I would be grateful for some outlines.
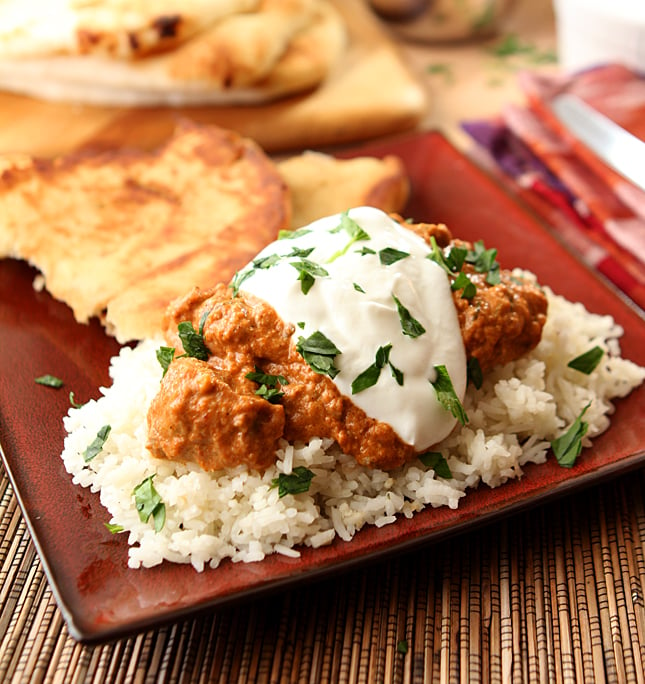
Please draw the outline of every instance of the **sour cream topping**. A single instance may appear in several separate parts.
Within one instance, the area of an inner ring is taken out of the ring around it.
[[[333,360],[338,372],[333,379],[340,391],[373,418],[389,424],[403,441],[422,451],[446,437],[455,425],[456,418],[438,399],[434,383],[437,379],[436,366],[445,366],[458,401],[463,400],[467,382],[466,356],[447,273],[428,257],[432,249],[423,239],[374,207],[358,207],[348,212],[323,218],[267,246],[235,277],[240,289],[262,299],[273,307],[283,320],[296,326],[295,340],[320,332],[341,351]],[[389,347],[389,355],[373,385],[352,394],[352,382],[376,362],[379,351]]]

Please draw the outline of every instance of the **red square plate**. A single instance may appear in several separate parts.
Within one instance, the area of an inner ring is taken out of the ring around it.
[[[457,509],[430,509],[386,527],[364,529],[349,543],[338,540],[329,547],[303,550],[301,559],[292,559],[277,555],[249,564],[224,562],[218,569],[197,573],[188,565],[165,564],[148,570],[128,570],[126,540],[120,535],[113,536],[103,527],[109,516],[93,493],[73,485],[60,460],[64,435],[62,419],[69,406],[68,391],[56,391],[37,385],[33,379],[47,372],[60,376],[81,402],[98,395],[97,387],[108,384],[108,360],[119,348],[95,322],[87,327],[76,323],[67,307],[31,287],[35,272],[21,261],[0,261],[0,436],[4,462],[54,593],[74,638],[91,644],[123,636],[308,579],[312,579],[477,525],[549,497],[600,480],[643,463],[645,459],[645,385],[618,403],[611,428],[586,450],[573,469],[560,468],[553,458],[545,465],[527,467],[524,477],[493,490],[483,486],[467,495]],[[622,343],[623,355],[645,366],[645,323],[641,313],[584,266],[546,227],[436,132],[408,136],[355,149],[352,154],[396,154],[403,158],[413,185],[406,217],[449,224],[455,236],[497,247],[501,265],[529,268],[558,294],[584,303],[593,312],[611,314],[626,331]]]

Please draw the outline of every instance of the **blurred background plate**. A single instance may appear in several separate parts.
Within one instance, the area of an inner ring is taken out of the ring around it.
[[[345,19],[349,32],[349,48],[331,76],[321,87],[307,94],[293,96],[263,105],[241,106],[128,109],[52,103],[0,92],[0,152],[18,152],[41,156],[56,155],[91,142],[94,146],[131,145],[153,147],[166,140],[179,117],[187,117],[198,122],[215,124],[238,131],[254,139],[268,152],[351,143],[414,128],[427,112],[428,100],[424,87],[405,63],[387,32],[361,0],[332,0]]]

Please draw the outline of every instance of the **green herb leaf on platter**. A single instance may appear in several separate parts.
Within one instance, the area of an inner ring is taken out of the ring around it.
[[[596,345],[584,353],[571,360],[567,365],[571,368],[587,375],[591,374],[599,364],[605,353],[603,349]]]
[[[112,534],[117,534],[122,532],[126,529],[121,525],[112,523],[107,522],[109,523],[104,523],[104,525],[108,531]]]
[[[396,305],[400,321],[403,334],[412,338],[417,338],[426,332],[426,331],[422,324],[412,316],[410,312],[393,293],[392,296]]]
[[[335,357],[341,352],[332,341],[327,338],[322,332],[316,331],[307,338],[301,336],[296,345],[297,350],[312,369],[317,373],[327,375],[333,379],[338,374],[339,370],[335,367],[334,362]]]
[[[349,217],[347,210],[341,214],[338,226],[330,231],[333,233],[344,231],[349,234],[349,240],[344,247],[332,255],[327,261],[329,263],[344,255],[354,243],[371,239],[369,235],[356,221]]]
[[[280,473],[277,478],[272,479],[271,485],[273,488],[277,487],[279,496],[281,498],[289,494],[294,495],[308,491],[312,480],[314,476],[314,472],[303,466],[296,466],[290,474]]]
[[[314,284],[316,277],[325,277],[329,275],[328,271],[318,264],[312,261],[304,258],[296,262],[290,262],[293,267],[297,270],[299,274],[298,279],[301,283],[301,291],[306,295]]]
[[[256,390],[255,394],[274,404],[278,402],[284,395],[280,388],[283,385],[288,385],[289,381],[282,375],[278,375],[266,374],[256,367],[256,371],[248,373],[245,377],[250,380],[259,384],[261,386]]]
[[[85,404],[82,402],[76,402],[75,398],[75,394],[72,390],[69,393],[69,399],[70,405],[71,407],[76,409],[80,408]]]
[[[476,389],[480,389],[483,383],[483,374],[478,359],[475,357],[471,357],[467,362],[467,376],[468,382],[472,384]]]
[[[64,384],[62,379],[50,374],[45,374],[34,379],[36,383],[41,385],[56,389],[61,388]]]
[[[165,523],[166,514],[165,505],[153,484],[154,474],[146,478],[134,488],[133,493],[136,509],[138,512],[140,520],[145,524],[152,516],[155,530],[157,533],[162,529]]]
[[[440,404],[447,410],[464,426],[468,421],[468,417],[454,389],[449,373],[444,365],[438,365],[433,367],[436,373],[436,377],[435,381],[431,383],[435,390],[437,398]]]
[[[448,464],[445,458],[441,452],[430,451],[419,455],[418,458],[427,468],[432,468],[439,477],[446,479],[452,479],[452,473]]]
[[[84,461],[88,463],[96,457],[102,450],[107,440],[111,430],[111,426],[108,424],[103,426],[99,429],[95,438],[85,450],[83,454]]]
[[[312,232],[310,228],[302,228],[294,230],[283,230],[279,231],[278,238],[280,240],[296,239]]]
[[[203,361],[208,360],[210,353],[204,341],[203,334],[203,327],[205,319],[209,312],[206,312],[200,321],[199,331],[194,329],[192,322],[188,321],[183,321],[178,324],[178,335],[182,343],[185,352],[185,356],[196,358]]]
[[[233,293],[233,296],[236,297],[243,283],[255,273],[255,270],[251,268],[241,271],[237,271],[234,275],[229,286]]]
[[[156,357],[159,363],[163,370],[162,377],[166,374],[171,362],[173,361],[175,354],[175,347],[161,346],[156,351]]]
[[[379,258],[380,263],[385,266],[391,265],[397,262],[410,256],[410,253],[393,248],[389,247],[383,249],[378,252]]]
[[[567,431],[559,437],[551,442],[551,447],[558,463],[563,467],[572,468],[582,450],[582,441],[588,430],[588,423],[582,420],[583,417],[590,405],[588,402],[581,412]]]
[[[465,272],[460,272],[451,285],[451,290],[456,291],[462,289],[463,291],[460,298],[470,300],[476,295],[476,287]]]

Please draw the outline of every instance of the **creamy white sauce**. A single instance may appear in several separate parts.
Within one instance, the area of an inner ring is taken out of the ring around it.
[[[420,450],[426,449],[447,436],[455,425],[456,418],[439,403],[432,383],[436,378],[435,366],[445,365],[459,400],[463,399],[467,382],[465,351],[447,273],[427,257],[431,250],[423,239],[391,219],[382,211],[367,206],[349,210],[349,216],[370,237],[352,242],[347,230],[338,230],[342,215],[327,216],[298,231],[297,237],[279,240],[267,246],[242,272],[253,271],[238,288],[261,298],[273,307],[284,321],[296,324],[295,340],[320,330],[341,352],[334,360],[339,372],[333,380],[339,389],[369,416],[392,426],[402,440]],[[387,364],[381,371],[376,384],[353,395],[351,385],[356,377],[374,363],[378,348],[392,344],[389,360],[403,375],[403,384],[399,386]],[[306,258],[326,270],[329,275],[316,277],[307,294],[303,294],[298,270],[291,264],[302,259],[289,256],[295,248],[299,250],[314,249]],[[415,338],[403,334],[400,315],[393,295],[426,330]],[[393,248],[410,255],[389,265],[382,265],[378,252],[386,248]],[[258,260],[274,254],[286,257],[268,268],[252,267]]]

